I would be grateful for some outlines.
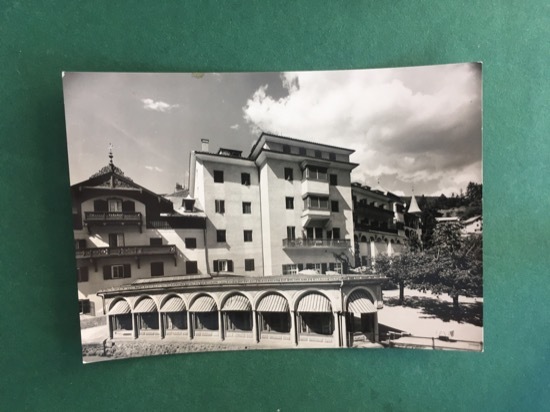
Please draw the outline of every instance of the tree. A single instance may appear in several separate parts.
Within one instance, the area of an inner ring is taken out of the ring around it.
[[[459,296],[482,296],[482,248],[481,237],[461,238],[460,233],[460,224],[456,223],[439,224],[435,229],[433,237],[434,245],[429,251],[424,262],[424,269],[414,272],[415,276],[408,280],[411,287],[424,291],[429,290],[436,294],[447,293],[453,300],[453,306],[458,310],[459,302]]]
[[[392,256],[382,255],[376,257],[375,262],[375,271],[384,275],[394,283],[399,286],[399,303],[403,305],[404,299],[404,288],[409,285],[411,279],[413,279],[419,276],[419,272],[423,271],[424,266],[425,254],[420,252],[414,252],[410,250],[407,250],[400,254]]]

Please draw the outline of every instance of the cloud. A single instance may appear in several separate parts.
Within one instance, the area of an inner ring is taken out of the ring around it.
[[[147,170],[159,172],[163,172],[164,171],[160,168],[156,166],[152,166],[146,165],[145,167]]]
[[[231,125],[230,128],[230,129],[234,130],[238,130],[239,128],[239,124],[233,124],[235,125]]]
[[[147,98],[145,99],[141,99],[141,101],[144,105],[143,108],[147,110],[150,110],[162,112],[168,112],[175,108],[179,107],[179,105],[177,104],[172,105],[162,101],[155,101],[152,99]]]
[[[379,179],[390,188],[387,182],[392,181],[391,189],[410,193],[412,183],[416,187],[424,185],[426,190],[432,191],[465,188],[469,180],[481,181],[481,67],[475,64],[451,65],[410,68],[322,72],[290,72],[281,74],[281,82],[288,95],[279,99],[270,96],[267,85],[260,86],[248,100],[243,108],[245,119],[254,135],[263,130],[301,139],[314,141],[355,149],[351,161],[361,164],[351,173],[354,180],[374,184]]]

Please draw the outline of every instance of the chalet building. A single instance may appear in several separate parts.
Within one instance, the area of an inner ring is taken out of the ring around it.
[[[101,298],[95,294],[100,290],[125,285],[137,279],[187,275],[203,275],[208,272],[205,263],[205,214],[195,208],[193,199],[188,199],[180,205],[179,211],[175,211],[170,201],[137,184],[115,166],[110,152],[110,163],[87,180],[71,186],[73,223],[77,265],[78,294],[81,314],[104,315]]]
[[[207,231],[208,266],[212,273],[223,274],[237,273],[252,276],[269,276],[294,275],[305,269],[317,274],[348,273],[349,263],[353,264],[354,247],[350,171],[358,165],[348,161],[354,150],[262,133],[245,158],[240,151],[222,148],[216,153],[208,152],[208,141],[204,139],[202,151],[192,151],[190,161],[190,195],[197,200],[207,215]]]
[[[477,235],[481,235],[483,230],[483,220],[481,215],[477,215],[461,221],[462,227],[461,232],[463,236]]]
[[[355,253],[356,266],[370,266],[377,255],[384,254],[389,255],[401,253],[407,242],[405,227],[405,206],[400,197],[380,187],[373,188],[357,183],[352,183],[353,214],[354,232],[356,246]]]

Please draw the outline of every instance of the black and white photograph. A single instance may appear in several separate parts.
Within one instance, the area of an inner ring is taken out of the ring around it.
[[[482,172],[482,63],[461,63],[432,66],[358,70],[230,73],[141,73],[63,72],[63,84],[78,295],[73,309],[79,312],[84,363],[143,356],[212,351],[241,350],[342,348],[483,351]]]

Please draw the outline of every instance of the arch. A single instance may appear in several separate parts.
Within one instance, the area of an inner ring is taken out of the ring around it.
[[[361,242],[367,242],[367,239],[365,235],[364,234],[361,238]]]
[[[127,300],[125,298],[119,297],[121,298],[116,298],[113,300],[109,306],[109,309],[107,313],[109,315],[126,314],[131,313],[131,307]]]
[[[314,311],[322,311],[320,309],[327,308],[326,301],[328,301],[330,312],[332,312],[333,305],[331,299],[324,293],[318,290],[311,289],[305,291],[301,293],[296,297],[294,301],[293,306],[296,312],[299,312],[300,302],[309,295],[318,295],[320,298],[308,298],[307,304],[312,308],[319,309]],[[306,304],[306,302],[303,303]]]
[[[253,300],[249,293],[244,292],[246,291],[236,290],[231,290],[222,295],[219,301],[220,303],[218,307],[223,308],[227,300],[231,298],[233,296],[237,294],[244,296],[247,299],[251,306],[250,310],[252,310],[253,304]]]
[[[162,308],[168,300],[175,297],[180,298],[183,302],[185,306],[186,311],[189,307],[189,303],[185,296],[181,294],[173,293],[167,293],[169,294],[162,295],[159,297],[158,302],[158,308]]]
[[[176,295],[169,295],[164,299],[160,306],[160,312],[181,312],[186,311],[187,308],[183,299]]]
[[[392,240],[391,238],[390,243],[395,244],[395,240],[393,238]]]
[[[198,299],[202,297],[209,297],[214,300],[214,304],[215,302],[217,309],[219,306],[216,297],[209,293],[201,292],[195,294],[189,299],[189,303],[188,307],[190,311],[191,309],[191,308]]]
[[[219,310],[226,311],[251,311],[252,307],[251,303],[248,297],[241,293],[237,292],[227,295],[223,300]]]
[[[148,295],[141,295],[135,300],[133,309],[132,310],[133,313],[137,313],[136,310],[145,310],[150,309],[152,308],[151,303],[155,306],[154,307],[155,311],[158,311],[158,307],[155,301],[152,296]],[[147,303],[140,303],[146,300],[151,300],[146,302],[149,302]]]
[[[376,240],[377,242],[381,242],[382,240],[382,238],[381,237],[377,237]]]
[[[262,311],[266,312],[270,309],[269,311],[276,312],[288,312],[290,309],[289,299],[281,293],[274,291],[267,291],[261,295],[257,297],[254,307],[256,311],[262,312]],[[268,301],[264,301],[265,299],[269,299]]]
[[[349,290],[348,294],[347,292],[346,298],[344,303],[344,307],[346,308],[348,307],[349,299],[352,294],[356,292],[361,292],[366,293],[368,297],[375,306],[376,308],[377,306],[377,301],[375,292],[369,288],[365,286],[358,286]]]
[[[370,239],[370,241],[375,241],[375,237],[373,236],[371,236]]]
[[[209,294],[205,293],[201,293],[196,296],[192,300],[189,307],[189,312],[216,312],[218,309],[218,305],[214,297]]]
[[[356,289],[347,296],[346,303],[346,311],[349,312],[358,314],[369,313],[376,313],[375,299],[370,292],[362,288]]]

